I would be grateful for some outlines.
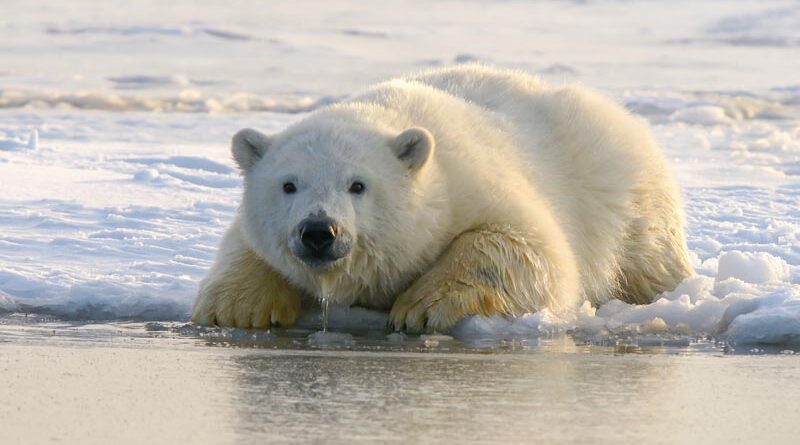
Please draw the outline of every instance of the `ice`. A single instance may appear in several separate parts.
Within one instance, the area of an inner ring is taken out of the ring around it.
[[[716,106],[695,106],[676,111],[671,117],[673,120],[695,124],[708,125],[713,125],[726,124],[730,123],[730,119],[726,114],[723,108]]]
[[[392,332],[386,336],[386,340],[389,342],[394,343],[402,343],[406,341],[407,339],[407,335],[401,332]]]
[[[39,135],[37,129],[34,129],[30,131],[26,138],[20,134],[14,134],[3,136],[3,133],[0,133],[0,151],[5,150],[9,151],[28,150],[37,150],[39,146]]]
[[[112,2],[102,9],[93,2],[82,0],[67,3],[30,1],[14,5],[14,18],[0,23],[4,50],[0,57],[0,310],[48,313],[65,319],[186,321],[200,280],[210,266],[218,241],[240,203],[241,177],[229,154],[230,137],[240,128],[253,127],[269,133],[279,131],[314,109],[356,93],[373,82],[427,67],[478,61],[535,73],[556,84],[577,81],[608,93],[651,126],[677,175],[686,203],[687,235],[696,274],[648,305],[635,306],[614,300],[596,309],[587,303],[569,314],[542,312],[517,317],[468,317],[447,334],[460,339],[544,338],[573,335],[591,342],[615,341],[626,335],[640,343],[682,343],[706,336],[736,344],[798,344],[800,329],[800,165],[799,4],[774,0],[758,2],[692,2],[691,8],[671,2],[467,2],[457,5],[413,1],[368,9],[351,2],[315,2],[300,12],[290,3],[271,2],[243,8],[178,2],[166,10],[157,2],[140,3],[134,16],[125,2]],[[387,313],[331,306],[328,328],[338,332],[386,331]],[[309,332],[321,329],[318,310],[304,312],[297,328]],[[253,333],[210,329],[201,333],[223,339]],[[406,21],[408,9],[427,11]],[[267,18],[254,27],[252,17]]]
[[[748,252],[730,251],[720,256],[718,260],[718,274],[716,278],[719,282],[729,278],[736,278],[744,281],[748,283],[759,283],[781,281],[789,279],[790,269],[788,264],[782,259],[765,252],[750,253]]]
[[[438,334],[429,334],[425,335],[421,335],[419,339],[426,348],[434,348],[446,343],[454,340],[454,337],[448,335]]]
[[[736,46],[747,46],[768,47],[772,46],[783,47],[800,46],[800,10],[795,6],[786,7],[776,7],[754,13],[728,16],[717,21],[708,28],[710,32],[724,42]]]
[[[30,134],[28,138],[27,148],[30,150],[37,150],[39,145],[39,138],[38,131],[37,129],[33,129]]]
[[[12,312],[17,310],[18,308],[16,304],[12,298],[4,293],[0,292],[0,312]]]
[[[546,309],[533,314],[526,314],[516,318],[510,318],[498,316],[492,317],[469,317],[458,324],[453,330],[453,335],[462,339],[477,338],[506,338],[540,336],[549,336],[563,334],[571,325],[565,320],[553,315],[549,310]]]
[[[144,170],[137,171],[134,175],[134,180],[140,182],[153,182],[157,180],[160,175],[158,170],[154,169],[142,169]]]
[[[384,312],[371,310],[360,307],[346,307],[330,303],[328,311],[327,329],[335,331],[362,332],[375,331],[381,331],[385,330],[388,323],[388,315]],[[320,307],[308,310],[302,314],[297,323],[297,328],[304,329],[323,329],[323,315]]]
[[[344,346],[352,345],[354,343],[354,339],[352,335],[348,333],[324,331],[318,331],[308,336],[308,343],[313,346],[323,347]]]
[[[774,289],[760,298],[751,298],[741,295],[734,299],[725,312],[720,322],[719,331],[724,332],[727,339],[734,344],[762,344],[795,345],[800,344],[799,328],[800,316],[800,293],[795,289]]]
[[[324,96],[315,99],[305,96],[290,99],[265,96],[252,93],[237,93],[229,95],[203,94],[197,90],[187,89],[173,95],[150,97],[140,97],[100,91],[84,91],[72,92],[50,89],[43,91],[26,89],[0,88],[0,108],[63,109],[117,111],[199,112],[248,112],[271,111],[290,113],[308,112],[319,106],[335,101],[335,97]],[[151,79],[147,81],[140,79],[138,83],[129,78],[125,83],[118,79],[113,82],[118,89],[137,89],[178,86],[171,81]]]

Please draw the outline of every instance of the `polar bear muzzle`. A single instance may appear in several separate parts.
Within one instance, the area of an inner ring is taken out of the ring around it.
[[[294,235],[299,242],[291,243],[292,253],[299,259],[312,268],[325,267],[346,256],[350,250],[349,238],[333,218],[325,216],[311,216],[299,222]]]

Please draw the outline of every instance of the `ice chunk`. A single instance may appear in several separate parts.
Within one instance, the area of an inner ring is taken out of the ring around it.
[[[393,343],[401,343],[406,341],[407,337],[404,333],[400,332],[395,332],[391,333],[386,336],[386,340]]]
[[[717,281],[722,281],[728,278],[737,278],[748,283],[761,283],[786,280],[789,276],[789,265],[782,259],[765,252],[749,253],[750,252],[731,251],[721,255],[719,259],[719,268]]]
[[[748,301],[738,307],[739,310],[746,309],[752,309],[733,318],[726,332],[725,339],[734,344],[765,344],[800,345],[800,298],[785,298],[777,297],[778,302],[764,301],[760,302]]]
[[[39,136],[38,131],[37,129],[33,129],[30,134],[28,139],[27,148],[31,150],[37,150],[39,146]]]

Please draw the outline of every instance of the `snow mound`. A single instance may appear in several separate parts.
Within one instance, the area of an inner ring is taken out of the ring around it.
[[[577,312],[556,317],[544,311],[515,318],[474,316],[461,321],[451,333],[460,339],[551,337],[567,332],[577,338],[593,344],[606,344],[620,338],[626,338],[635,343],[642,339],[651,343],[656,339],[666,342],[682,339],[688,342],[697,338],[710,337],[736,345],[758,344],[800,346],[800,293],[793,290],[764,295],[735,293],[726,294],[720,298],[709,293],[705,297],[696,295],[683,295],[673,300],[663,297],[648,305],[630,305],[615,299],[596,309],[586,302]]]
[[[570,328],[570,324],[552,314],[549,310],[545,309],[536,313],[523,315],[516,318],[510,318],[498,316],[492,317],[469,317],[458,324],[451,332],[454,336],[464,339],[499,338],[505,338],[539,336],[553,336],[564,333]]]
[[[186,89],[175,95],[159,96],[144,96],[124,95],[100,91],[85,91],[69,92],[54,90],[0,89],[0,108],[55,109],[67,110],[140,111],[211,113],[240,112],[260,112],[269,111],[287,113],[296,113],[307,112],[324,105],[336,102],[339,98],[328,96],[314,98],[306,96],[295,98],[275,98],[252,93],[241,92],[223,95],[205,94],[198,90]],[[132,79],[123,79],[129,82],[116,82],[122,90],[141,86],[144,79],[138,79],[140,83],[134,83]],[[152,85],[156,81],[151,80],[147,85]]]
[[[25,150],[37,150],[39,147],[39,134],[37,129],[32,129],[28,135],[27,138],[21,135],[5,135],[0,132],[0,150],[14,151]]]
[[[692,124],[707,125],[720,125],[730,123],[730,119],[726,114],[723,108],[716,106],[696,106],[676,111],[671,117],[672,120],[684,122]]]
[[[122,26],[75,26],[63,27],[51,26],[46,29],[46,33],[53,35],[112,35],[136,37],[141,36],[173,36],[177,37],[186,36],[208,36],[226,40],[251,40],[251,36],[244,33],[219,28],[207,25],[196,24],[176,25],[146,24]]]
[[[458,324],[451,334],[461,338],[504,338],[550,336],[568,332],[591,343],[605,343],[620,336],[631,338],[635,341],[637,337],[652,342],[655,337],[665,341],[679,337],[686,338],[711,337],[726,341],[733,345],[744,344],[800,345],[800,286],[789,281],[798,268],[768,253],[731,251],[722,253],[712,260],[720,266],[717,276],[698,275],[686,279],[673,291],[664,293],[649,305],[633,305],[614,299],[595,309],[587,300],[576,312],[556,316],[546,310],[516,318],[471,316]]]
[[[764,252],[751,253],[736,251],[727,252],[720,256],[718,260],[718,270],[717,281],[723,281],[729,278],[736,278],[748,283],[760,283],[780,281],[788,279],[790,272],[790,267],[784,260]]]

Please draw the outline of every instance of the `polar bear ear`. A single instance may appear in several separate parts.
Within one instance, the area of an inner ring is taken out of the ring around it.
[[[242,171],[247,171],[260,159],[270,146],[272,140],[268,136],[256,130],[247,128],[239,131],[232,137],[232,155]]]
[[[415,171],[421,168],[427,161],[433,152],[435,143],[433,137],[429,131],[421,127],[413,127],[405,130],[392,141],[391,146],[394,153],[411,171]]]

